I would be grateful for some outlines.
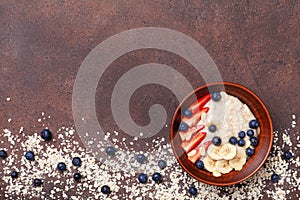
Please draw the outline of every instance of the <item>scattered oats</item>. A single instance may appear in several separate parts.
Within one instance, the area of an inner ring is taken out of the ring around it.
[[[36,121],[41,122],[43,120],[40,118]]]
[[[8,102],[12,99],[8,97],[9,98],[6,98],[7,103]]]
[[[8,120],[9,124],[12,120],[10,117]]]

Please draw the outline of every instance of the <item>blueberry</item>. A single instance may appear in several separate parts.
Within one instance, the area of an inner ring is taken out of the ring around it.
[[[0,150],[0,158],[4,159],[7,158],[7,152],[4,150]]]
[[[239,147],[240,145],[241,147],[245,145],[245,140],[244,139],[240,139],[240,141],[239,139],[237,143]]]
[[[255,120],[251,120],[249,123],[249,127],[253,129],[255,129],[259,127],[260,125],[260,124],[257,120],[253,119]]]
[[[214,132],[218,129],[217,128],[216,126],[212,124],[212,125],[209,126],[209,130],[210,132]]]
[[[292,153],[290,151],[286,151],[285,153],[284,151],[284,159],[286,160],[290,160],[292,157]]]
[[[239,137],[241,138],[245,138],[246,135],[244,131],[240,131],[238,134]]]
[[[42,184],[42,180],[40,179],[34,179],[33,182],[34,186],[41,186]]]
[[[101,191],[102,193],[107,195],[111,193],[110,187],[106,185],[105,185],[101,187]]]
[[[163,160],[159,160],[158,163],[159,168],[162,169],[166,168],[167,164],[166,165],[166,161]]]
[[[195,196],[196,196],[198,192],[196,188],[193,186],[192,185],[189,189],[189,191],[190,195]]]
[[[252,137],[254,136],[254,131],[250,129],[250,130],[247,131],[247,136]]]
[[[179,126],[179,131],[186,131],[188,129],[188,125],[184,122],[181,122]]]
[[[273,183],[278,183],[279,179],[280,181],[280,176],[277,174],[275,173],[271,175],[271,179]]]
[[[163,182],[162,181],[162,177],[160,173],[157,172],[152,175],[152,180],[157,183]]]
[[[231,138],[230,136],[229,143],[233,145],[237,144],[238,141],[236,137],[232,136]]]
[[[250,156],[250,157],[254,155],[254,149],[253,149],[249,147],[247,148],[246,149],[246,155]]]
[[[10,174],[11,177],[13,178],[17,178],[18,176],[18,172],[16,171],[12,171]]]
[[[137,162],[142,164],[146,163],[147,159],[145,155],[141,154],[138,154],[136,157]]]
[[[211,99],[216,102],[220,100],[221,99],[221,95],[220,92],[213,92],[211,95]]]
[[[34,160],[34,156],[35,156],[33,151],[27,151],[25,154],[25,158],[28,160],[33,161]]]
[[[74,157],[72,160],[72,164],[75,166],[81,166],[82,161],[81,160],[79,157]]]
[[[66,169],[66,164],[62,162],[61,162],[57,164],[57,169],[60,171],[65,171]]]
[[[195,164],[195,166],[199,169],[204,169],[204,164],[202,160],[198,160]]]
[[[256,137],[251,137],[250,140],[251,146],[256,147],[258,144],[258,138]]]
[[[216,146],[217,146],[221,145],[221,141],[222,142],[220,137],[216,136],[212,138],[212,143]]]
[[[110,156],[114,156],[116,151],[114,147],[110,146],[106,148],[106,154]]]
[[[186,109],[188,110],[185,110],[183,114],[185,115],[183,116],[190,117],[192,116],[192,111],[190,109]]]
[[[83,176],[79,173],[74,173],[73,178],[75,179],[73,180],[79,181],[82,177]]]
[[[40,134],[41,138],[45,140],[46,141],[50,141],[52,137],[52,134],[50,130],[49,129],[45,129],[43,130],[42,130]]]
[[[142,173],[140,175],[139,173],[138,180],[140,183],[146,183],[148,180],[148,176],[146,174]]]

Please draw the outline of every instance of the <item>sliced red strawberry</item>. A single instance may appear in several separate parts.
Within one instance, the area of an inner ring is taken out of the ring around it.
[[[208,94],[203,97],[197,100],[197,102],[193,103],[189,108],[192,112],[193,113],[194,113],[202,109],[207,102],[211,99],[211,95],[209,94]]]
[[[206,107],[204,108],[203,108],[193,115],[191,118],[183,117],[182,120],[183,121],[187,124],[188,124],[189,127],[195,126],[200,120],[202,115],[204,112],[207,113],[209,109],[210,108]]]
[[[193,137],[192,136],[192,135],[202,130],[205,126],[203,125],[197,125],[199,126],[191,127],[187,130],[189,131],[184,132],[180,131],[182,132],[179,132],[179,134],[182,140],[183,141],[187,139],[187,140]]]
[[[201,154],[199,149],[195,150],[195,149],[192,151],[196,151],[194,154],[190,155],[188,155],[188,159],[193,163],[194,163],[201,158]]]
[[[188,153],[200,144],[206,136],[206,132],[198,132],[196,135],[189,140],[184,140],[181,145],[184,150],[185,150],[187,154]]]

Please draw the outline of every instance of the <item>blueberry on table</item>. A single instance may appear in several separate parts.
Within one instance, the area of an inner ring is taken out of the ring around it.
[[[251,130],[247,130],[247,136],[252,137],[254,136],[254,131],[250,129]]]
[[[292,157],[292,153],[290,151],[286,151],[285,153],[284,151],[284,159],[286,160],[290,160]]]
[[[7,152],[4,150],[0,150],[0,158],[4,159],[7,158]]]
[[[181,122],[179,126],[179,131],[186,131],[188,129],[188,125],[184,122]]]
[[[254,155],[254,149],[253,149],[249,147],[247,148],[246,149],[246,155],[250,156],[250,157]]]
[[[255,129],[259,127],[260,125],[260,124],[257,120],[253,119],[255,120],[251,120],[249,123],[249,127],[253,129]]]
[[[72,160],[72,164],[75,166],[81,166],[82,161],[81,160],[79,157],[74,157]]]
[[[25,158],[28,160],[33,161],[35,156],[33,151],[27,151],[25,154]]]
[[[110,187],[106,185],[105,185],[101,187],[101,191],[102,193],[107,195],[111,193]]]
[[[244,139],[240,139],[240,141],[239,139],[237,143],[239,147],[240,145],[241,147],[245,145],[245,140]]]
[[[62,162],[60,162],[59,164],[58,162],[57,169],[60,171],[65,171],[66,169],[66,164]]]
[[[73,176],[74,180],[79,181],[82,177],[83,176],[79,173],[75,173]]]
[[[152,175],[152,179],[155,183],[159,183],[162,182],[162,177],[160,173],[157,172]]]
[[[209,126],[209,130],[210,132],[214,132],[218,129],[217,128],[216,126],[212,124],[212,125]]]
[[[162,169],[166,168],[167,164],[166,165],[166,161],[163,160],[159,160],[158,163],[159,168]]]
[[[280,179],[280,176],[277,174],[275,173],[271,175],[271,179],[273,183],[278,183]]]
[[[143,154],[138,154],[136,157],[137,162],[142,164],[146,163],[147,159],[145,155]]]
[[[211,95],[211,99],[216,102],[220,100],[221,99],[221,95],[220,92],[213,92]]]
[[[40,134],[41,138],[45,140],[46,141],[50,141],[52,137],[52,134],[50,130],[49,129],[45,129],[43,130],[42,130]]]
[[[192,185],[189,189],[189,191],[190,195],[195,196],[196,196],[198,192],[196,188],[193,186]]]
[[[188,109],[184,111],[183,115],[187,117],[191,117],[192,115],[192,111],[189,109]]]
[[[218,136],[216,136],[212,138],[212,143],[216,146],[220,146],[222,141],[220,137]]]
[[[106,154],[110,156],[114,156],[116,151],[114,147],[110,146],[106,148]]]
[[[239,137],[241,138],[245,138],[246,134],[244,131],[240,131],[238,134]]]
[[[233,145],[237,144],[238,141],[236,137],[232,136],[231,138],[230,136],[229,143]]]
[[[138,180],[140,183],[146,183],[148,180],[148,176],[146,174],[142,173],[140,175],[139,173]]]
[[[202,160],[198,160],[195,164],[195,166],[199,169],[204,169],[204,164]]]
[[[33,182],[34,186],[38,186],[38,187],[42,185],[42,180],[40,179],[34,179]]]
[[[251,146],[256,147],[258,146],[258,138],[256,137],[251,137],[250,140]]]
[[[13,178],[17,178],[18,176],[18,172],[16,171],[12,171],[10,174],[11,177]]]

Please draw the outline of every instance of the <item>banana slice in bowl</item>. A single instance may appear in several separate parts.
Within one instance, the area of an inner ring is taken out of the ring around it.
[[[222,158],[226,160],[230,160],[234,158],[236,155],[237,151],[236,146],[233,145],[229,143],[227,143],[223,145],[220,151],[220,156],[222,156]]]
[[[240,147],[237,148],[237,153],[236,155],[233,159],[229,161],[229,165],[236,170],[239,171],[242,169],[247,160],[247,156],[244,148]]]
[[[228,172],[232,171],[233,168],[231,167],[228,160],[218,160],[217,162],[216,160],[215,166],[217,170],[218,171],[223,174],[230,173]]]

